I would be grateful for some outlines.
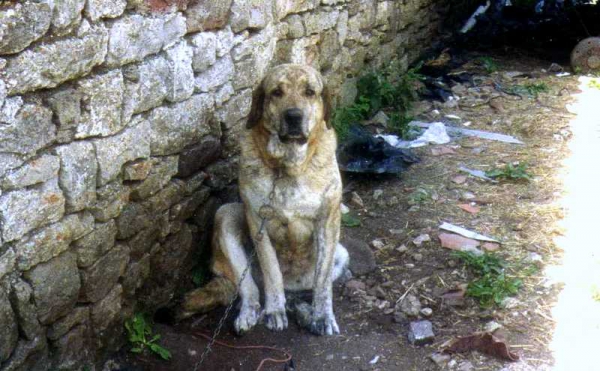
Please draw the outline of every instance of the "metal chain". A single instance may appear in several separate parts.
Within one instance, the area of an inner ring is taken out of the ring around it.
[[[199,360],[195,365],[193,371],[197,371],[199,366],[202,365],[208,354],[212,351],[212,347],[214,344],[224,325],[225,321],[233,307],[235,302],[239,296],[239,292],[241,285],[250,269],[257,252],[256,245],[252,251],[252,252],[248,258],[248,262],[236,287],[236,292],[228,305],[223,315],[220,319],[211,339],[205,348]],[[271,205],[272,200],[274,199],[276,182],[281,176],[281,170],[276,168],[276,171],[271,191],[268,197],[268,202],[263,205],[259,210],[259,216],[261,217],[261,221],[259,229],[254,239],[256,241],[262,241],[264,234],[264,230],[267,220],[273,217],[274,211]]]

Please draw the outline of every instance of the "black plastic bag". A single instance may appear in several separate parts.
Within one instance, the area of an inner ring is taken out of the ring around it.
[[[355,173],[378,174],[398,174],[406,170],[410,165],[419,161],[419,158],[409,150],[405,149],[396,148],[387,143],[384,139],[375,137],[364,129],[358,126],[353,126],[350,130],[348,137],[339,147],[337,153],[339,167],[342,171]]]

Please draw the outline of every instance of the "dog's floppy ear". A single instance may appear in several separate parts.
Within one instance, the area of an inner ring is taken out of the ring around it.
[[[253,93],[252,99],[252,103],[250,112],[246,126],[247,129],[251,129],[258,124],[262,116],[265,97],[264,89],[261,85],[256,88]]]
[[[332,129],[332,123],[331,123],[333,112],[332,102],[332,98],[328,88],[324,86],[322,91],[323,111],[323,118],[325,121],[328,129]]]

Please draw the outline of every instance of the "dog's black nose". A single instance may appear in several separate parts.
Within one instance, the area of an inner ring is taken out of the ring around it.
[[[303,115],[302,110],[296,108],[287,109],[284,113],[284,119],[288,126],[288,129],[291,133],[301,129],[302,119],[303,121]]]

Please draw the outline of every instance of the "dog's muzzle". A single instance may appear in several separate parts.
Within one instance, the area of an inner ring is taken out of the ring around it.
[[[285,143],[292,143],[305,144],[307,141],[307,134],[303,131],[304,115],[301,109],[296,108],[292,108],[284,111],[283,116],[283,120],[279,134],[280,140]]]

